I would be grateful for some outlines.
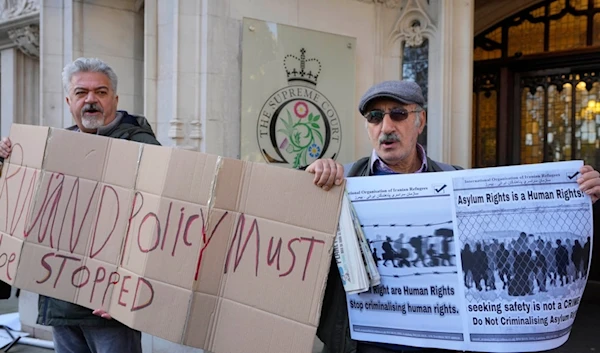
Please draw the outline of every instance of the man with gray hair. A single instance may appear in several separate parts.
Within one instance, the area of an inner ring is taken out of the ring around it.
[[[385,81],[372,86],[361,98],[358,109],[365,120],[366,129],[373,147],[372,154],[344,167],[332,159],[318,159],[306,168],[307,172],[315,174],[314,183],[326,190],[342,183],[344,177],[369,176],[395,174],[449,171],[462,168],[431,160],[426,154],[426,150],[416,141],[426,124],[426,114],[423,108],[425,101],[421,89],[414,81]],[[404,346],[351,340],[346,295],[335,260],[333,256],[325,292],[317,335],[325,345],[324,353],[387,353],[410,352],[420,353],[447,352],[446,350]],[[581,168],[578,180],[580,190],[591,196],[593,203],[600,198],[600,174],[587,164]]]
[[[97,58],[80,58],[64,67],[62,75],[63,83],[66,94],[66,101],[75,123],[68,130],[95,134],[145,143],[159,145],[150,124],[144,117],[132,115],[123,110],[117,110],[118,101],[117,88],[117,76],[110,66]],[[141,353],[141,333],[126,326],[110,317],[102,308],[93,311],[79,305],[40,295],[38,306],[39,312],[37,324],[52,326],[56,353],[115,353],[122,352]],[[8,158],[11,152],[11,141],[6,137],[0,141],[0,158]]]
[[[316,160],[305,170],[315,174],[314,183],[328,190],[334,184],[339,185],[343,177],[370,176],[409,173],[434,172],[459,169],[460,168],[431,160],[417,140],[426,123],[426,114],[423,108],[425,102],[421,89],[414,81],[384,81],[373,86],[364,94],[359,103],[359,112],[365,119],[365,126],[373,148],[371,155],[363,158],[352,164],[343,166],[332,160]],[[421,348],[369,342],[353,341],[350,336],[349,323],[345,291],[336,265],[333,258],[322,307],[321,320],[317,333],[325,346],[324,352],[333,353],[354,353],[443,352],[443,350]],[[344,173],[344,168],[349,169]]]

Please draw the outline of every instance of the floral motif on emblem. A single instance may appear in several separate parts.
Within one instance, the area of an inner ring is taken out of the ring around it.
[[[319,122],[322,116],[311,113],[306,102],[300,101],[295,103],[293,107],[294,117],[288,108],[286,109],[287,119],[282,118],[281,121],[285,127],[277,130],[285,136],[279,146],[280,149],[284,150],[288,153],[294,155],[293,168],[308,165],[308,157],[317,158],[320,156],[324,142],[322,134],[320,131],[321,126]]]
[[[301,101],[299,102],[297,102],[294,106],[294,111],[296,115],[299,119],[301,119],[305,118],[308,114],[308,107],[306,103]]]
[[[315,143],[313,143],[309,148],[309,152],[308,152],[311,157],[316,158],[318,157],[321,151],[321,148]]]

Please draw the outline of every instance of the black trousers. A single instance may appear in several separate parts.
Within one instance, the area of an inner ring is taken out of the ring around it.
[[[4,282],[0,281],[0,298],[1,300],[8,299],[10,298],[11,294],[12,287]]]

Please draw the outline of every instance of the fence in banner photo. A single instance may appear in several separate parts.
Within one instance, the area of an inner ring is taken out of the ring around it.
[[[312,349],[331,258],[344,188],[325,191],[313,185],[313,176],[305,172],[168,147],[156,146],[51,128],[13,124],[11,128],[12,153],[4,164],[0,181],[0,280],[19,288],[80,305],[91,310],[103,308],[115,319],[130,327],[170,341],[216,353],[310,353]]]
[[[586,284],[591,258],[593,227],[591,198],[580,190],[575,177],[583,164],[580,160],[519,166],[488,168],[435,173],[348,178],[340,219],[338,237],[346,240],[334,242],[334,250],[340,271],[364,272],[350,276],[347,272],[344,282],[346,291],[352,338],[357,340],[415,346],[485,352],[529,352],[553,349],[567,342]],[[359,250],[362,242],[368,247],[353,260],[344,259],[339,253],[350,248],[350,239]],[[376,276],[370,276],[369,261],[375,268]],[[345,262],[356,262],[363,266],[349,265]],[[355,214],[355,221],[345,213]],[[355,285],[362,276],[361,286]]]

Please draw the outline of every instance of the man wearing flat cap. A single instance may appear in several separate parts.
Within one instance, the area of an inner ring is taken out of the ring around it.
[[[305,169],[309,172],[315,174],[314,183],[327,191],[335,185],[340,185],[344,177],[367,176],[407,173],[440,172],[462,168],[438,162],[429,158],[424,149],[416,140],[426,124],[426,114],[423,108],[425,102],[421,89],[414,81],[386,81],[374,85],[361,98],[358,109],[365,120],[366,129],[373,147],[371,155],[363,158],[348,166],[345,174],[343,166],[331,159],[318,159]],[[413,352],[417,353],[448,352],[444,350],[402,346],[370,342],[359,342],[351,339],[345,291],[334,258],[329,275],[322,307],[321,318],[317,334],[325,346],[324,352],[333,353],[386,353]],[[600,174],[590,166],[586,165],[580,169],[579,188],[591,197],[594,203],[600,195]]]

